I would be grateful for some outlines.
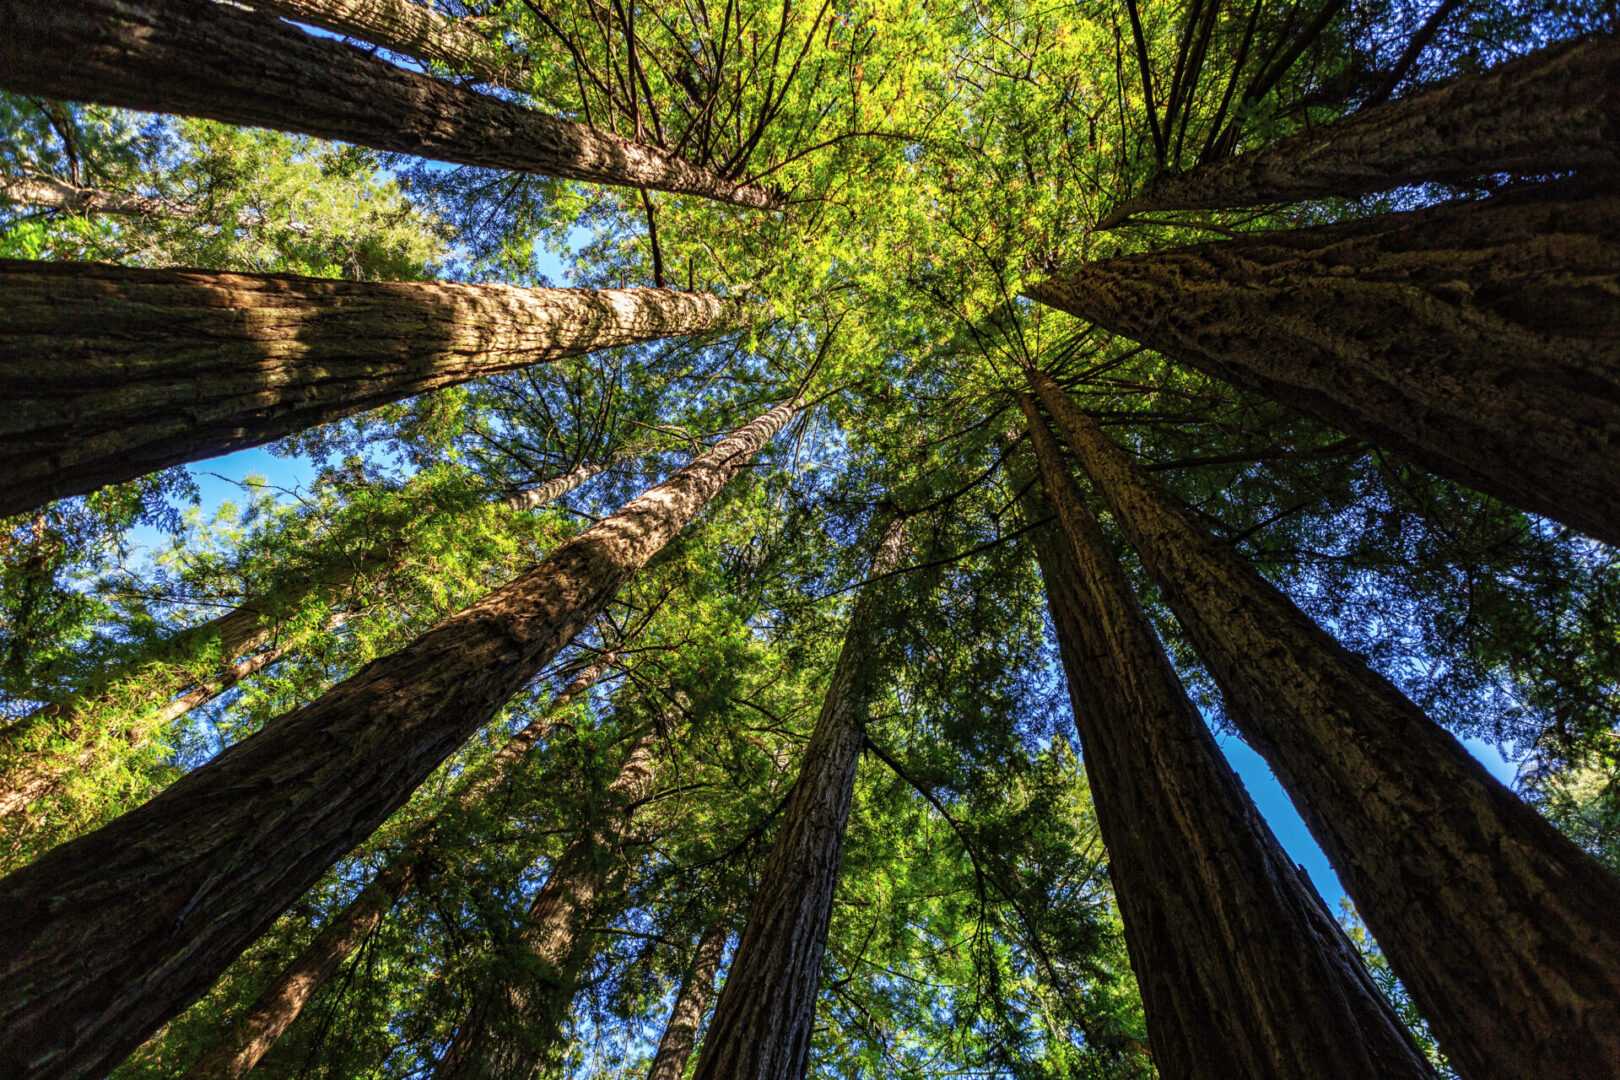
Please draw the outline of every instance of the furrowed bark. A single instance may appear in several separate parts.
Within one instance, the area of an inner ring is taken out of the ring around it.
[[[739,184],[657,148],[636,143],[386,63],[344,42],[313,36],[273,16],[206,0],[63,0],[45,5],[31,0],[0,0],[0,88],[20,93],[214,119],[233,124],[271,128],[457,163],[704,197],[756,209],[780,208],[781,195],[757,185]]]
[[[1038,531],[1034,540],[1050,607],[1133,968],[1142,994],[1155,1065],[1165,1079],[1253,1077],[1432,1078],[1433,1074],[1309,882],[1284,853],[1221,753],[1174,671],[1096,521],[1084,503],[1032,398],[1021,398],[1047,499],[1030,491],[1025,515],[1038,521],[1048,504],[1056,511],[1057,527]]]
[[[1393,451],[1438,474],[1524,509],[1556,519],[1613,545],[1620,542],[1620,258],[1620,195],[1611,190],[1586,194],[1561,186],[1469,204],[1451,205],[1319,228],[1275,232],[1088,264],[1031,287],[1026,295],[1147,345],[1172,359],[1266,396]]]
[[[521,65],[504,59],[499,48],[462,21],[443,16],[425,4],[402,0],[252,0],[251,7],[375,44],[399,54],[443,63],[453,70],[474,74],[494,83],[511,83],[523,77]]]
[[[12,404],[0,421],[0,517],[176,464],[249,447],[374,407],[483,376],[613,346],[734,327],[748,316],[747,304],[706,294],[653,289],[581,290],[431,283],[362,283],[291,276],[132,269],[95,264],[0,261],[0,398]]]
[[[1611,178],[1620,168],[1620,40],[1602,36],[1554,45],[1481,74],[1465,76],[1281,140],[1269,147],[1155,180],[1144,194],[1118,205],[1098,226],[1111,229],[1135,214],[1155,211],[1213,209],[1366,194],[1424,181],[1463,184],[1502,173],[1537,177],[1567,171]]]
[[[700,1053],[694,1080],[791,1080],[805,1075],[822,963],[857,768],[879,673],[876,643],[883,589],[867,584],[855,601],[837,664],[794,787]],[[887,523],[870,568],[874,577],[896,567],[904,550],[903,518]]]
[[[683,1080],[687,1063],[696,1045],[697,1035],[713,991],[729,930],[726,919],[720,918],[706,928],[699,941],[692,965],[683,980],[648,1074],[648,1080]]]
[[[1120,524],[1220,688],[1235,723],[1271,766],[1329,859],[1399,977],[1425,1014],[1452,1064],[1466,1077],[1526,1076],[1568,1079],[1608,1075],[1620,1057],[1620,882],[1488,773],[1462,746],[1389,683],[1312,622],[1236,553],[1207,534],[1042,373],[1030,373],[1040,399]]]
[[[10,915],[0,926],[0,1074],[23,1077],[99,1076],[196,997],[335,861],[376,830],[433,771],[596,616],[621,585],[684,527],[795,413],[797,400],[774,407],[552,554],[538,566],[428,631],[410,645],[369,665],[310,704],[287,714],[183,778],[145,805],[0,880],[0,908]]]
[[[550,734],[563,708],[598,681],[612,658],[587,666],[563,689],[544,712],[511,737],[486,766],[461,787],[445,811],[416,830],[392,859],[344,909],[334,916],[280,974],[258,996],[221,1041],[202,1055],[184,1075],[191,1080],[236,1080],[250,1072],[303,1011],[304,1007],[404,896],[435,872],[431,856],[447,823],[472,811],[485,799],[502,788],[528,760],[535,747]]]
[[[619,858],[636,805],[651,795],[655,778],[654,739],[650,735],[640,739],[627,756],[595,820],[565,850],[532,903],[516,940],[527,964],[519,973],[503,967],[491,983],[483,987],[434,1074],[440,1080],[529,1080],[547,1066],[555,1069],[560,1063],[571,1003],[595,938],[588,924],[600,911],[609,892],[622,892],[625,872]]]

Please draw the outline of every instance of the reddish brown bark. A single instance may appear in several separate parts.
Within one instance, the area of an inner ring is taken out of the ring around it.
[[[185,777],[147,804],[0,881],[0,908],[12,916],[0,924],[0,1072],[16,1076],[73,1077],[101,1074],[206,989],[226,966],[338,859],[375,830],[447,758],[595,616],[625,581],[681,530],[795,413],[795,401],[770,410],[483,600],[441,622],[406,648],[372,663],[309,705],[287,714]]]
[[[882,590],[868,584],[856,599],[835,669],[777,837],[764,868],[739,945],[725,981],[696,1067],[695,1080],[775,1080],[802,1077],[806,1070],[821,968],[858,763],[880,670],[876,646]],[[896,567],[904,549],[903,520],[889,522],[871,563],[874,577]]]
[[[313,36],[270,15],[205,0],[0,0],[0,88],[20,93],[215,119],[234,124],[283,130],[451,162],[700,196],[754,208],[777,208],[780,196],[757,185],[739,184],[665,152],[391,65],[342,42]]]
[[[1027,289],[1028,295],[1154,348],[1170,358],[1255,391],[1405,456],[1429,470],[1612,543],[1620,540],[1620,297],[1620,193],[1554,188],[1324,227],[1267,233],[1087,264]]]
[[[648,1075],[648,1080],[682,1080],[713,991],[729,930],[726,919],[721,918],[710,925],[701,936],[691,967],[683,979]]]
[[[1232,550],[1209,536],[1043,374],[1031,372],[1040,399],[1120,524],[1220,688],[1234,722],[1271,766],[1330,860],[1397,974],[1425,1014],[1453,1065],[1467,1077],[1577,1078],[1608,1075],[1620,1057],[1620,882],[1490,775],[1463,747],[1383,678],[1321,630]]]
[[[305,24],[316,26],[378,45],[402,55],[441,62],[451,69],[479,75],[495,83],[510,82],[522,75],[521,68],[501,55],[501,49],[463,21],[442,16],[427,5],[407,0],[252,0],[252,6]]]
[[[1085,505],[1032,398],[1021,398],[1047,500],[1032,494],[1030,516],[1056,510],[1057,527],[1038,531],[1035,542],[1092,791],[1133,968],[1142,994],[1155,1065],[1165,1079],[1255,1077],[1432,1078],[1434,1074],[1369,976],[1357,953],[1304,876],[1286,856],[1227,763],[1187,695],[1092,514]]]
[[[747,317],[747,305],[711,295],[656,289],[602,290],[538,289],[434,283],[361,283],[290,276],[131,269],[94,264],[0,261],[0,395],[11,407],[0,427],[0,516],[24,510],[50,499],[85,492],[165,467],[248,447],[393,401],[487,375],[612,346],[733,327]]]
[[[1537,177],[1570,170],[1595,177],[1620,172],[1620,39],[1598,36],[1554,45],[1481,74],[1465,76],[1284,139],[1268,147],[1156,180],[1143,195],[1123,202],[1101,221],[1099,228],[1112,228],[1133,214],[1165,210],[1210,209],[1363,194],[1423,181],[1464,183],[1503,173]]]

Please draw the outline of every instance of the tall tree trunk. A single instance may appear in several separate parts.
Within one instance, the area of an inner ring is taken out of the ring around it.
[[[1057,516],[1057,528],[1038,531],[1035,542],[1128,946],[1142,996],[1156,1068],[1165,1079],[1247,1077],[1433,1078],[1433,1073],[1367,972],[1355,950],[1304,876],[1286,856],[1223,757],[1173,669],[1089,509],[1084,504],[1032,397],[1021,398],[1047,499]],[[1044,515],[1039,496],[1031,492],[1030,520]]]
[[[738,326],[750,314],[747,304],[707,294],[660,290],[521,289],[495,285],[351,282],[290,276],[131,269],[95,264],[0,261],[0,395],[11,407],[0,427],[0,516],[20,512],[52,498],[80,494],[168,466],[250,447],[380,405],[487,375],[613,346]]]
[[[648,1080],[682,1080],[689,1059],[696,1045],[697,1035],[711,997],[729,933],[728,920],[722,916],[707,927],[700,938],[692,964],[682,981],[648,1075]]]
[[[1028,288],[1027,295],[1147,345],[1180,362],[1260,393],[1394,451],[1441,475],[1525,509],[1552,517],[1614,545],[1620,540],[1620,327],[1620,192],[1580,194],[1565,186],[1469,204],[1451,205],[1325,227],[1269,233],[1093,263]]]
[[[776,839],[761,876],[746,925],[719,998],[697,1065],[695,1080],[794,1080],[805,1075],[821,969],[857,768],[880,669],[877,642],[884,588],[866,585],[855,601],[837,663]],[[896,518],[886,524],[871,564],[873,576],[897,567],[904,549],[904,519]]]
[[[129,813],[0,881],[0,1030],[0,1073],[22,1077],[99,1076],[192,1000],[340,857],[371,834],[450,755],[592,619],[628,579],[685,526],[797,411],[796,399],[772,408],[488,597],[439,623],[407,647],[373,662],[314,702],[281,717]]]
[[[105,215],[150,218],[189,219],[201,216],[201,207],[162,198],[77,185],[45,173],[0,174],[0,200],[20,205],[87,215]]]
[[[1136,213],[1170,210],[1209,209],[1363,194],[1426,181],[1465,183],[1501,173],[1535,176],[1571,171],[1608,176],[1620,170],[1620,40],[1605,35],[1553,45],[1480,74],[1465,76],[1284,139],[1268,147],[1154,181],[1144,194],[1120,204],[1099,225],[1109,229]]]
[[[705,197],[752,208],[778,208],[781,196],[757,185],[739,184],[660,149],[541,114],[519,104],[472,91],[381,61],[350,45],[309,34],[270,15],[206,0],[0,0],[0,88],[18,93],[214,119],[234,124],[283,130],[444,161]]]
[[[277,612],[293,609],[315,592],[334,598],[351,592],[364,577],[394,564],[397,537],[383,537],[371,550],[345,557],[281,590],[273,602],[256,599],[198,626],[188,628],[156,643],[146,655],[103,672],[94,684],[76,695],[43,706],[0,731],[0,749],[5,771],[0,777],[0,822],[25,812],[31,804],[57,790],[70,773],[84,771],[109,752],[108,747],[83,743],[98,714],[126,716],[117,743],[137,750],[181,717],[285,656],[288,644],[277,640]],[[605,470],[606,463],[587,463],[542,484],[507,497],[503,502],[516,511],[532,510],[549,504]],[[65,738],[81,745],[68,754],[51,753],[49,743]],[[199,679],[198,662],[216,656],[219,666]]]
[[[466,22],[441,15],[426,4],[407,0],[252,0],[252,7],[368,42],[399,54],[443,63],[454,71],[473,73],[495,83],[511,83],[524,74],[518,64],[505,61],[501,50]]]
[[[624,870],[621,864],[622,847],[636,806],[652,794],[654,779],[654,738],[648,734],[631,749],[593,820],[561,855],[531,905],[514,944],[524,953],[522,966],[499,968],[494,978],[481,989],[434,1075],[441,1080],[530,1080],[547,1066],[556,1067],[564,1047],[564,1031],[581,972],[591,954],[594,937],[588,923],[601,913],[606,893],[622,890]]]
[[[1217,683],[1240,730],[1267,760],[1336,869],[1397,974],[1429,1020],[1453,1064],[1467,1077],[1575,1078],[1609,1075],[1620,1058],[1620,882],[1486,772],[1461,745],[1388,682],[1325,633],[1231,549],[1210,537],[1042,373],[1030,372],[1040,399],[1101,493]]]
[[[429,858],[445,829],[503,787],[525,765],[536,746],[549,735],[563,709],[598,680],[612,661],[608,658],[585,668],[562,690],[546,710],[508,740],[484,768],[461,787],[445,810],[416,830],[392,859],[344,909],[331,919],[312,940],[257,997],[220,1042],[205,1052],[184,1075],[192,1080],[236,1080],[252,1070],[342,964],[364,942],[401,898],[432,876],[434,863]]]

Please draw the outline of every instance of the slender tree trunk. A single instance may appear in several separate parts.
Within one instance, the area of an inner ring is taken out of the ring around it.
[[[1271,146],[1154,181],[1143,195],[1123,202],[1099,224],[1105,229],[1119,224],[1132,214],[1167,210],[1210,209],[1363,194],[1426,181],[1467,183],[1501,173],[1538,176],[1568,171],[1607,176],[1620,170],[1620,39],[1597,36],[1554,45],[1477,75],[1465,76],[1287,138]]]
[[[0,174],[0,201],[9,201],[15,204],[86,215],[106,215],[149,218],[188,219],[201,216],[201,207],[162,198],[76,185],[44,173],[30,173],[22,175]]]
[[[375,44],[399,54],[443,63],[452,70],[476,74],[494,83],[510,83],[523,74],[518,64],[506,62],[501,49],[465,22],[441,15],[425,4],[407,0],[251,0],[255,8]]]
[[[1125,932],[1127,946],[1142,994],[1156,1068],[1165,1079],[1251,1077],[1430,1078],[1434,1075],[1310,883],[1283,852],[1219,750],[1166,656],[1091,512],[1086,508],[1032,397],[1022,399],[1047,502],[1057,512],[1057,528],[1040,530],[1035,542]],[[1031,492],[1030,517],[1044,516],[1040,498]]]
[[[1028,295],[1147,345],[1176,360],[1260,393],[1394,451],[1441,475],[1525,509],[1557,519],[1614,545],[1620,540],[1620,247],[1620,195],[1611,190],[1588,195],[1558,187],[1471,204],[1451,205],[1326,227],[1270,233],[1089,264],[1028,289]]]
[[[1575,1078],[1610,1075],[1620,1056],[1620,882],[1486,772],[1463,747],[1383,678],[1326,634],[1232,550],[1209,536],[1043,374],[1030,373],[1041,400],[1126,533],[1222,691],[1232,719],[1271,766],[1331,861],[1397,974],[1426,1015],[1452,1063],[1467,1077]]]
[[[380,405],[487,375],[613,346],[734,327],[749,317],[746,304],[706,294],[654,289],[606,290],[540,289],[433,283],[362,283],[288,276],[132,269],[93,264],[0,261],[0,396],[11,404],[0,424],[0,516],[25,510],[52,498],[80,494],[168,466],[250,447]]]
[[[126,715],[117,744],[137,750],[180,718],[285,656],[288,645],[277,640],[277,612],[292,609],[314,592],[335,598],[353,590],[365,576],[394,564],[396,539],[390,536],[356,557],[346,557],[282,590],[273,604],[259,598],[198,626],[186,629],[156,644],[148,655],[106,672],[86,691],[39,708],[0,732],[0,750],[7,760],[0,781],[0,822],[25,812],[29,806],[57,790],[69,773],[85,771],[110,751],[108,747],[88,743],[67,754],[50,752],[49,743],[66,738],[82,745],[98,715]],[[544,507],[605,470],[607,464],[587,463],[533,488],[516,493],[503,500],[511,509],[522,511]],[[209,657],[218,657],[218,668],[198,679],[196,664]]]
[[[19,93],[214,119],[233,124],[282,130],[450,162],[706,197],[747,207],[770,209],[781,206],[781,196],[757,185],[739,184],[657,148],[636,143],[386,63],[342,42],[309,34],[270,15],[206,0],[0,0],[0,88]]]
[[[592,619],[626,581],[687,524],[796,412],[797,400],[776,406],[552,554],[545,561],[390,655],[376,660],[308,705],[287,714],[183,778],[143,806],[0,881],[0,1035],[0,1073],[21,1077],[81,1077],[103,1073],[192,1000],[340,857],[371,834],[450,755]]]
[[[805,1075],[823,957],[860,752],[880,670],[877,643],[884,589],[864,586],[853,607],[838,661],[773,848],[766,862],[737,951],[725,981],[699,1059],[695,1080],[794,1080]],[[897,567],[904,549],[903,518],[889,521],[871,563],[873,576]]]
[[[434,1075],[442,1080],[529,1080],[547,1066],[556,1067],[564,1047],[564,1031],[581,972],[590,956],[594,939],[589,923],[602,910],[605,893],[622,890],[624,870],[620,864],[624,839],[637,805],[652,793],[654,778],[654,740],[649,734],[632,747],[593,822],[566,848],[530,907],[515,944],[525,954],[521,967],[501,967],[489,984],[482,988]]]
[[[250,1072],[299,1016],[307,1004],[348,958],[371,934],[400,899],[434,873],[430,858],[447,824],[468,813],[508,782],[528,760],[535,747],[551,733],[562,710],[600,678],[611,662],[611,658],[584,668],[541,715],[511,737],[489,763],[458,791],[445,811],[416,830],[398,853],[346,907],[332,918],[284,970],[263,990],[220,1042],[204,1053],[185,1075],[193,1080],[236,1080]]]
[[[729,931],[728,920],[723,917],[715,920],[702,934],[690,969],[682,981],[648,1075],[648,1080],[683,1080],[687,1063],[696,1045],[698,1032],[712,996]]]

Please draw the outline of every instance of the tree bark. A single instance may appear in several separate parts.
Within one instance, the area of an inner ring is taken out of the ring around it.
[[[857,768],[880,669],[876,647],[883,590],[867,584],[856,598],[836,666],[776,839],[761,876],[746,925],[719,998],[697,1065],[694,1080],[792,1080],[805,1076],[822,964]],[[904,550],[904,519],[894,518],[885,527],[870,568],[874,577],[896,567]]]
[[[214,119],[233,124],[271,128],[456,163],[704,197],[756,209],[779,209],[782,196],[758,185],[740,184],[660,149],[541,114],[519,104],[472,91],[379,60],[348,44],[308,34],[270,15],[205,0],[60,0],[46,5],[29,0],[0,0],[0,88],[19,93]]]
[[[100,1075],[205,990],[226,966],[338,859],[373,832],[425,779],[592,619],[630,577],[683,528],[797,411],[796,399],[771,409],[558,550],[536,567],[425,633],[409,646],[373,662],[314,702],[283,716],[174,784],[150,802],[0,881],[0,1020],[0,1073],[24,1078]]]
[[[431,857],[447,824],[468,813],[506,784],[528,760],[535,747],[549,735],[563,709],[599,679],[611,662],[610,658],[584,668],[540,715],[518,732],[457,792],[446,809],[419,828],[358,895],[340,911],[262,992],[218,1044],[206,1051],[184,1075],[191,1080],[235,1080],[248,1074],[301,1014],[305,1006],[404,896],[435,873]]]
[[[1209,536],[1043,374],[1030,373],[1042,402],[1112,511],[1220,688],[1232,719],[1271,766],[1330,860],[1401,981],[1425,1014],[1453,1065],[1466,1077],[1574,1078],[1609,1075],[1620,1056],[1620,882],[1490,775],[1463,747],[1383,678],[1320,629],[1238,555]]]
[[[201,207],[162,198],[76,185],[44,173],[31,173],[22,175],[0,174],[0,199],[20,205],[79,214],[180,219],[191,219],[201,216]]]
[[[1268,147],[1154,181],[1144,194],[1120,204],[1099,223],[1099,228],[1113,228],[1135,213],[1173,210],[1212,209],[1365,194],[1425,181],[1464,184],[1497,174],[1540,176],[1568,171],[1611,176],[1620,169],[1620,39],[1598,36],[1554,45],[1481,74],[1465,76],[1281,140]]]
[[[687,1063],[696,1045],[697,1035],[713,992],[729,931],[727,920],[721,917],[706,928],[699,941],[692,965],[682,981],[648,1075],[648,1080],[683,1080]]]
[[[1271,233],[1088,264],[1027,289],[1027,295],[1145,344],[1173,359],[1262,394],[1392,450],[1441,475],[1533,512],[1549,516],[1613,545],[1620,539],[1620,292],[1620,194],[1555,187],[1471,204],[1451,205],[1325,227]]]
[[[12,404],[0,427],[0,517],[176,464],[249,447],[374,407],[483,376],[612,346],[733,327],[747,319],[747,304],[706,294],[654,289],[604,290],[540,289],[434,283],[364,283],[275,275],[131,269],[94,264],[0,261],[0,398]]]
[[[593,822],[566,848],[530,907],[516,943],[524,955],[521,967],[501,967],[489,984],[483,987],[434,1074],[438,1080],[532,1080],[546,1066],[559,1066],[570,1007],[594,940],[589,923],[602,910],[605,894],[622,890],[624,871],[620,861],[625,836],[637,805],[652,794],[654,779],[654,739],[644,736],[627,756]]]
[[[406,0],[252,0],[252,7],[365,41],[402,55],[440,62],[455,71],[472,73],[494,83],[511,83],[524,74],[519,64],[504,62],[502,50],[465,22],[441,15],[426,4]]]
[[[1155,1065],[1165,1079],[1245,1077],[1431,1078],[1435,1075],[1368,974],[1358,955],[1305,877],[1286,856],[1220,752],[1140,608],[1094,517],[1084,504],[1032,397],[1021,398],[1046,496],[1058,526],[1038,531],[1035,543],[1129,950],[1141,991]],[[1027,517],[1045,517],[1041,498],[1031,490]]]

